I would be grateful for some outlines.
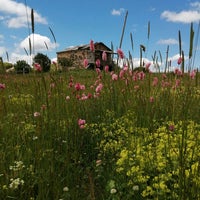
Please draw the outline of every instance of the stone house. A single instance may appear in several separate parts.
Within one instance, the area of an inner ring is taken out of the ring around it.
[[[94,42],[95,50],[93,53],[90,49],[90,44],[76,46],[70,47],[62,51],[57,52],[57,56],[58,64],[60,59],[64,58],[71,62],[71,66],[69,67],[80,68],[84,67],[84,59],[87,59],[89,64],[88,67],[95,66],[95,63],[97,59],[99,59],[101,64],[101,67],[103,67],[106,65],[110,66],[111,68],[113,65],[113,56],[114,52],[102,42],[96,42],[95,44]],[[102,58],[102,53],[105,51],[107,54],[107,61],[103,61]]]

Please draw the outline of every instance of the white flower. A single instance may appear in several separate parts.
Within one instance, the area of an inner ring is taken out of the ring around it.
[[[139,186],[137,185],[135,185],[131,188],[135,191],[138,191],[139,190]]]
[[[65,192],[68,192],[69,190],[69,188],[67,186],[63,188],[64,193]]]
[[[40,115],[40,113],[38,112],[34,112],[34,117],[39,117]]]
[[[14,189],[16,189],[20,186],[18,185],[23,185],[24,183],[24,181],[22,179],[18,178],[14,179],[10,179],[11,183],[9,184],[9,188]]]
[[[14,171],[18,171],[24,168],[25,166],[22,161],[15,161],[13,166],[9,166],[9,169]]]
[[[117,190],[114,188],[113,187],[110,191],[111,194],[113,194],[117,193]]]
[[[31,139],[36,140],[39,138],[37,136],[32,136],[34,137]]]

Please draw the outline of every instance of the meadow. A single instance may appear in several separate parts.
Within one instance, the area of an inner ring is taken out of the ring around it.
[[[69,200],[85,199],[98,200],[110,200],[177,199],[183,200],[200,199],[200,125],[199,121],[200,111],[200,84],[199,73],[195,70],[188,73],[183,73],[178,69],[170,73],[157,73],[133,71],[126,66],[118,71],[109,72],[105,70],[101,71],[79,70],[68,71],[64,73],[33,73],[24,75],[0,74],[0,116],[1,120],[0,127],[0,199],[36,200]]]

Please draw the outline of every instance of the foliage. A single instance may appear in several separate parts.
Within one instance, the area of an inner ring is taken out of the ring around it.
[[[13,64],[12,63],[4,62],[3,64],[6,70],[12,68],[13,66]]]
[[[13,64],[7,62],[3,62],[3,60],[1,56],[0,58],[0,72],[2,73],[6,71],[8,69],[12,68],[13,66]]]
[[[73,65],[73,60],[68,58],[62,57],[64,58],[60,58],[59,57],[58,62],[62,67],[64,70],[68,68],[68,67],[72,67]]]
[[[36,63],[40,64],[41,68],[42,66],[42,71],[45,72],[49,72],[50,70],[51,64],[51,60],[48,58],[49,57],[41,53],[37,53],[39,54],[35,55],[34,59],[34,63]]]
[[[17,64],[14,64],[15,71],[18,73],[29,73],[31,69],[30,65],[25,61],[24,60],[20,60],[15,63]]]
[[[200,189],[200,179],[196,176],[199,172],[199,153],[198,153],[200,137],[199,138],[200,126],[192,121],[178,121],[177,124],[171,121],[164,122],[162,125],[156,126],[154,130],[150,131],[147,128],[137,127],[134,119],[136,118],[135,114],[129,111],[126,115],[112,122],[109,121],[98,124],[91,124],[86,128],[91,134],[98,138],[97,147],[99,150],[98,159],[102,161],[101,166],[97,166],[109,170],[106,185],[110,184],[110,181],[114,181],[114,185],[119,199],[179,199],[198,199],[199,195],[197,191]],[[102,177],[105,172],[99,169],[98,173],[98,177]],[[107,197],[109,200],[109,193]]]

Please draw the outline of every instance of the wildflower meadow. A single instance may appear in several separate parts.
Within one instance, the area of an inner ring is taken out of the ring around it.
[[[200,106],[200,83],[198,72],[182,73],[178,69],[171,73],[157,73],[132,71],[126,65],[122,69],[110,72],[106,70],[76,70],[63,73],[43,73],[22,75],[2,74],[0,78],[0,114],[1,119],[0,130],[1,134],[0,141],[0,199],[97,199],[101,200],[136,199],[200,199],[200,181],[199,175],[200,169],[200,126],[199,122]]]
[[[40,65],[35,62],[35,72],[27,74],[1,73],[0,80],[0,199],[5,200],[13,199],[20,200],[196,200],[200,199],[200,96],[200,80],[198,70],[189,66],[188,70],[184,69],[184,52],[180,49],[180,57],[177,61],[177,67],[172,71],[167,70],[168,66],[161,73],[156,57],[153,58],[157,73],[150,71],[151,62],[134,69],[130,63],[124,62],[122,67],[109,71],[109,66],[103,66],[103,70],[99,70],[100,60],[96,60],[96,70],[76,69],[64,72],[52,71],[44,73]],[[117,51],[119,60],[123,61],[125,56],[121,47],[121,38],[120,47]],[[95,51],[93,41],[90,41],[90,50]],[[103,51],[101,59],[106,60],[107,54]],[[142,63],[142,53],[146,47],[141,46],[141,65]],[[88,59],[83,59],[84,65],[88,65]],[[191,28],[191,38],[193,38],[193,29]],[[192,56],[191,49],[189,60]]]

